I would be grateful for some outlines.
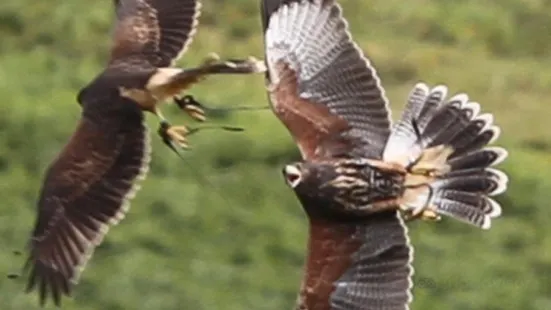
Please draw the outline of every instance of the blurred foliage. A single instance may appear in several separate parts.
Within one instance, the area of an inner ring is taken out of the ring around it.
[[[499,143],[510,149],[510,156],[504,167],[510,175],[510,190],[502,199],[504,215],[489,232],[447,220],[435,224],[412,223],[410,231],[415,248],[415,297],[413,309],[551,310],[551,183],[551,134],[549,128],[551,81],[551,0],[374,0],[368,1],[342,0],[353,34],[379,71],[395,111],[399,111],[411,86],[420,78],[432,84],[447,83],[453,92],[466,91],[488,111],[493,113],[504,131]],[[269,111],[261,112],[241,112],[212,120],[216,123],[239,125],[248,129],[244,134],[207,131],[192,137],[193,148],[183,162],[162,145],[155,134],[152,140],[154,152],[151,172],[124,222],[113,228],[88,265],[75,292],[75,300],[65,300],[66,309],[291,309],[301,278],[306,232],[306,219],[292,192],[287,189],[280,176],[281,165],[300,157],[288,134]],[[75,99],[76,92],[102,68],[111,42],[109,34],[113,17],[111,1],[5,0],[0,2],[0,194],[4,203],[0,204],[0,269],[7,273],[19,269],[23,259],[10,253],[25,246],[35,217],[35,205],[44,170],[68,138],[80,114]],[[212,50],[224,57],[262,56],[262,44],[257,0],[205,0],[201,27],[187,55],[178,64],[194,65]],[[191,91],[208,105],[267,105],[262,76],[214,77]],[[36,309],[36,296],[23,294],[23,282],[0,279],[1,309]],[[189,122],[171,105],[164,108],[173,123]],[[150,117],[150,125],[156,130],[156,120]]]

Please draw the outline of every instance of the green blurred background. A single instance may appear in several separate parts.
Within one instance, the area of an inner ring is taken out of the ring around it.
[[[465,91],[487,111],[494,113],[503,130],[499,143],[511,150],[504,168],[511,176],[508,194],[500,198],[505,213],[488,232],[448,220],[434,224],[413,222],[410,229],[415,250],[415,298],[412,309],[520,309],[551,310],[551,155],[550,103],[551,89],[551,0],[370,0],[341,1],[355,37],[377,67],[397,117],[412,84],[421,79],[431,84],[446,82],[452,92]],[[284,163],[300,158],[284,127],[267,111],[237,113],[212,119],[216,123],[246,126],[246,133],[204,132],[191,138],[194,149],[187,153],[185,162],[175,156],[154,135],[152,169],[125,220],[111,231],[90,262],[75,291],[75,300],[65,300],[65,309],[267,309],[291,309],[300,283],[306,238],[306,219],[292,192],[285,187],[279,170]],[[35,216],[35,202],[45,168],[67,140],[79,117],[80,109],[75,100],[76,92],[98,72],[106,60],[113,16],[112,1],[2,0],[0,4],[0,193],[0,270],[6,273],[19,270],[24,258],[14,256],[11,251],[25,247]],[[201,27],[191,48],[179,65],[197,65],[208,52],[215,51],[223,57],[263,56],[259,16],[259,0],[205,0]],[[229,77],[214,77],[190,91],[208,105],[267,105],[262,75]],[[36,295],[23,295],[23,280],[11,281],[3,276],[0,281],[0,309],[37,309]],[[192,122],[171,105],[163,109],[173,123]],[[148,123],[156,129],[156,120],[151,116]]]

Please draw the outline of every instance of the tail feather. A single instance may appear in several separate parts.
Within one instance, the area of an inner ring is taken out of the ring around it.
[[[397,124],[394,129],[389,141],[402,139],[407,140],[414,140],[416,136],[416,133],[413,127],[412,119],[413,121],[421,112],[424,107],[423,103],[428,101],[429,91],[428,87],[424,84],[420,83],[415,85],[409,96],[408,101],[404,110],[402,118],[402,121]],[[388,143],[388,145],[400,145],[397,143]]]
[[[435,203],[438,203],[439,200],[458,201],[468,205],[478,210],[484,214],[490,217],[496,217],[500,216],[502,211],[500,206],[493,199],[483,195],[484,194],[467,192],[450,189],[444,189],[439,191],[435,198]]]
[[[472,168],[482,168],[494,166],[501,163],[508,156],[508,152],[504,148],[498,147],[488,147],[472,152],[468,153],[465,155],[453,158],[448,161],[448,165],[449,165],[452,171],[457,170]]]
[[[487,229],[491,227],[491,222],[490,217],[480,210],[473,206],[456,200],[440,199],[442,200],[436,200],[434,203],[438,208],[440,214],[441,214],[453,217],[463,222],[475,225],[483,229]]]
[[[434,119],[439,121],[432,121],[427,128],[427,132],[432,124],[435,129],[436,134],[433,134],[433,138],[425,142],[426,147],[430,147],[445,144],[443,145],[449,144],[451,140],[462,132],[469,124],[480,108],[476,103],[466,103],[452,102],[447,109],[444,109],[448,117],[440,117],[437,114]]]
[[[433,188],[438,189],[451,189],[469,192],[483,193],[489,196],[499,195],[505,191],[508,180],[507,176],[501,171],[491,168],[480,169],[478,168],[473,169],[459,170],[448,173],[445,177],[438,179],[432,183]]]
[[[431,88],[421,83],[415,86],[408,99],[408,103],[400,121],[395,125],[392,133],[388,140],[383,157],[385,161],[403,164],[409,172],[405,182],[406,191],[401,202],[406,210],[422,210],[429,207],[435,213],[448,216],[485,229],[491,228],[491,219],[501,215],[501,206],[490,197],[503,193],[507,188],[508,179],[506,174],[493,167],[505,160],[508,154],[504,148],[487,146],[499,137],[500,128],[492,124],[494,120],[492,114],[480,114],[480,104],[469,100],[466,94],[458,94],[446,100],[447,88],[442,85]]]
[[[457,150],[469,145],[480,133],[488,128],[492,124],[493,120],[493,116],[490,114],[484,113],[486,114],[481,114],[474,118],[466,128],[460,134],[455,136],[449,143],[455,146],[454,148]]]
[[[400,121],[396,123],[388,139],[386,147],[384,151],[383,158],[393,157],[392,159],[399,162],[396,157],[404,154],[413,148],[418,150],[417,154],[422,150],[416,144],[418,137],[418,131],[424,131],[428,123],[441,105],[445,98],[447,93],[447,87],[442,85],[436,86],[431,90],[425,83],[417,83],[408,96],[407,102]]]
[[[498,138],[501,132],[500,128],[496,126],[491,126],[484,130],[477,136],[468,143],[462,146],[455,147],[455,152],[449,157],[452,158],[457,157],[470,152],[480,149],[480,148],[492,143]]]

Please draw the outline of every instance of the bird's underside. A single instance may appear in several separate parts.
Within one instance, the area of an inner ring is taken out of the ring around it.
[[[300,162],[286,165],[283,172],[286,182],[294,191],[309,219],[310,228],[307,258],[297,309],[306,310],[404,310],[409,309],[411,282],[411,247],[402,221],[404,217],[435,220],[442,215],[485,229],[490,228],[492,219],[501,215],[501,208],[493,197],[504,192],[507,187],[507,175],[493,167],[507,158],[507,150],[489,145],[499,136],[499,127],[495,126],[491,114],[480,113],[480,105],[462,93],[447,98],[447,87],[443,85],[432,87],[424,83],[416,84],[407,98],[406,107],[398,123],[391,124],[389,103],[375,69],[352,38],[337,0],[263,0],[261,13],[264,33],[267,89],[273,112],[287,129],[297,145],[302,157]],[[370,231],[362,238],[355,233],[363,230]]]
[[[149,166],[150,151],[149,138],[144,111],[157,114],[161,118],[160,133],[166,143],[173,148],[175,144],[186,147],[186,135],[197,131],[183,126],[173,126],[166,121],[160,112],[159,105],[171,100],[197,120],[205,120],[205,112],[202,105],[188,95],[180,98],[192,85],[210,75],[225,74],[250,74],[264,71],[264,62],[252,58],[220,60],[217,56],[211,56],[202,64],[194,68],[183,69],[175,67],[175,63],[186,50],[195,34],[201,5],[197,0],[114,0],[116,18],[112,36],[113,42],[108,63],[102,73],[79,92],[77,99],[82,109],[81,119],[68,142],[47,169],[37,205],[38,213],[29,245],[29,255],[24,269],[29,273],[27,292],[38,290],[40,304],[44,306],[49,299],[59,306],[63,295],[70,295],[88,261],[111,227],[123,219],[129,208],[129,203],[139,189],[139,181],[144,179]]]
[[[404,168],[383,161],[380,156],[390,130],[390,120],[387,110],[387,102],[376,74],[350,37],[339,6],[333,0],[264,0],[262,14],[265,37],[265,48],[268,71],[267,78],[268,90],[274,113],[288,129],[298,146],[304,160],[296,165],[287,165],[284,171],[285,178],[296,194],[308,216],[309,228],[307,254],[301,286],[295,310],[406,310],[411,300],[412,249],[407,234],[407,230],[398,212],[395,197],[378,197],[376,204],[381,208],[376,212],[361,212],[361,206],[354,203],[342,203],[339,198],[349,201],[350,197],[364,199],[357,190],[341,190],[353,183],[361,185],[370,179],[354,178],[343,175],[348,171],[358,172],[355,158],[363,165],[397,176],[404,175]],[[332,164],[342,159],[349,163],[338,167]]]
[[[268,91],[274,113],[287,128],[301,152],[304,162],[313,166],[353,159],[365,162],[377,170],[404,173],[403,186],[406,190],[396,203],[389,203],[390,208],[400,209],[412,216],[433,219],[445,214],[483,228],[489,228],[490,218],[500,216],[499,206],[490,196],[498,195],[506,189],[507,176],[493,167],[505,159],[508,153],[502,148],[487,146],[499,136],[499,127],[495,126],[491,114],[480,113],[480,105],[462,93],[447,98],[447,86],[440,85],[432,88],[422,82],[415,85],[407,99],[407,107],[398,123],[391,125],[388,102],[375,70],[351,37],[340,7],[334,0],[264,0],[264,20]]]

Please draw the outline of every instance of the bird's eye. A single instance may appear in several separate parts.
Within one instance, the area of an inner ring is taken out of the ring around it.
[[[287,183],[291,188],[295,188],[301,182],[302,176],[301,171],[294,165],[288,165],[284,167],[283,172],[285,179]]]

